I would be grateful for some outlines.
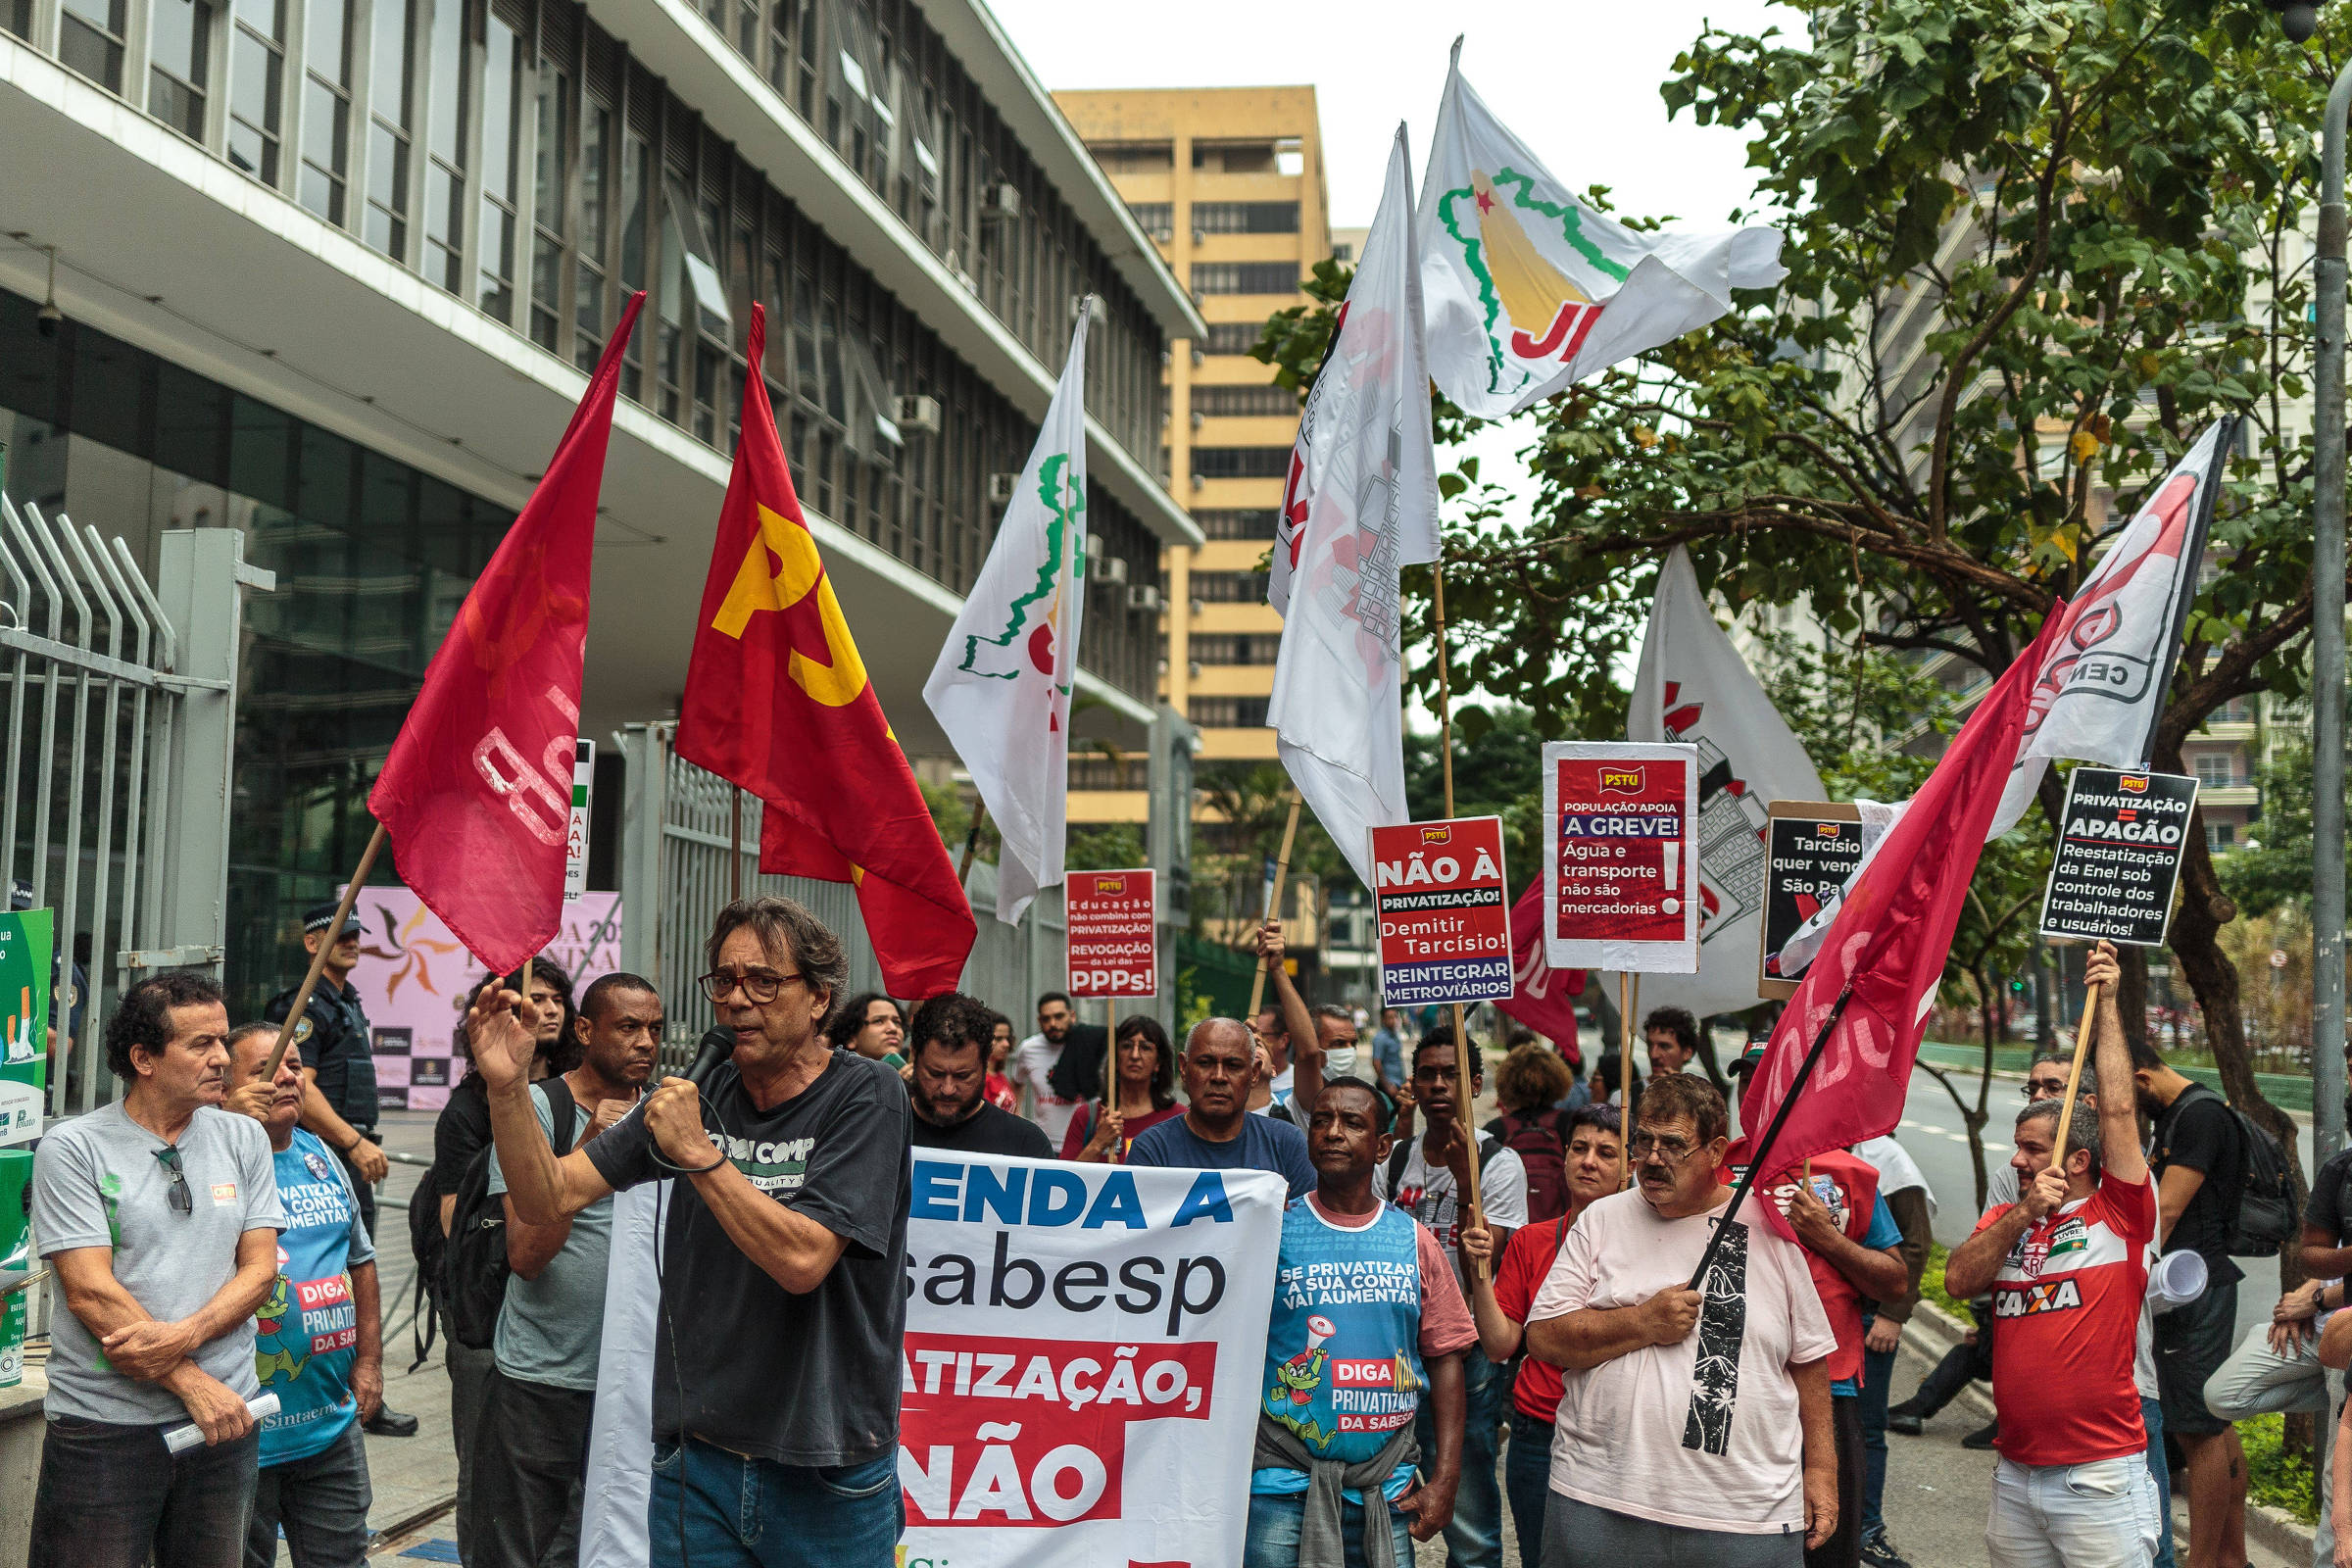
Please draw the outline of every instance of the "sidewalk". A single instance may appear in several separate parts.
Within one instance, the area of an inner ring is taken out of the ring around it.
[[[451,1389],[438,1344],[429,1359],[412,1375],[407,1369],[414,1352],[404,1333],[399,1344],[386,1346],[386,1402],[390,1407],[418,1418],[418,1434],[409,1438],[366,1437],[373,1498],[368,1523],[381,1544],[377,1550],[412,1544],[419,1533],[453,1539],[457,1471],[449,1411]]]

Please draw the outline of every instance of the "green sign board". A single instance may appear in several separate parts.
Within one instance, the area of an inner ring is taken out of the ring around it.
[[[27,1142],[41,1135],[48,1060],[48,1027],[53,950],[53,910],[36,909],[0,914],[0,1147]]]

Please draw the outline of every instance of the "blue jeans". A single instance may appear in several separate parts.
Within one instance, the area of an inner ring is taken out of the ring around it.
[[[260,1469],[245,1551],[246,1568],[270,1568],[277,1561],[280,1529],[294,1568],[363,1563],[370,1535],[367,1516],[373,1497],[364,1440],[356,1416],[337,1440],[318,1454]]]
[[[1884,1531],[1883,1502],[1887,1461],[1886,1437],[1889,1388],[1898,1351],[1891,1349],[1879,1351],[1864,1348],[1864,1378],[1858,1395],[1863,1455],[1863,1476],[1860,1514],[1861,1537],[1866,1541]]]
[[[2169,1470],[2165,1455],[2163,1415],[2160,1400],[2143,1396],[2139,1402],[2148,1441],[2147,1463],[2154,1480],[2158,1503],[2157,1544],[2152,1568],[2175,1568]]]
[[[1295,1568],[1298,1560],[1305,1494],[1270,1495],[1253,1494],[1250,1497],[1243,1568]],[[1366,1568],[1361,1543],[1364,1526],[1364,1508],[1359,1504],[1342,1501],[1342,1531],[1346,1568]],[[1407,1514],[1391,1512],[1395,1561],[1401,1568],[1409,1568],[1415,1558]]]
[[[1499,1432],[1509,1395],[1508,1373],[1474,1345],[1462,1352],[1465,1415],[1460,1478],[1452,1520],[1444,1531],[1451,1568],[1501,1568],[1501,1497],[1497,1478]],[[1424,1474],[1434,1465],[1437,1450],[1433,1404],[1425,1396],[1416,1422]]]
[[[893,1568],[894,1549],[904,1526],[904,1494],[899,1485],[895,1452],[851,1466],[796,1467],[739,1455],[690,1438],[681,1444],[656,1444],[649,1509],[650,1568]]]
[[[1510,1414],[1511,1433],[1504,1458],[1504,1484],[1523,1565],[1535,1565],[1542,1561],[1546,1502],[1549,1495],[1549,1459],[1556,1425],[1531,1416],[1514,1406]]]
[[[112,1424],[63,1416],[48,1418],[37,1479],[28,1551],[31,1568],[242,1568],[257,1477],[259,1435],[250,1431],[243,1439],[170,1455],[161,1435],[168,1425]]]

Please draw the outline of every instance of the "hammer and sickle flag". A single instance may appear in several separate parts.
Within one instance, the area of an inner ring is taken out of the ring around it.
[[[761,374],[765,312],[754,305],[741,437],[717,529],[686,681],[675,744],[680,757],[746,789],[762,802],[760,871],[853,884],[886,986],[896,996],[923,999],[955,989],[977,932],[973,917],[913,774],[885,718],[797,498]]]

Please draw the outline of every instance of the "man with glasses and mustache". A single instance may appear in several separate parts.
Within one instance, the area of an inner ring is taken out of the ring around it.
[[[123,1084],[122,1097],[51,1132],[36,1151],[30,1220],[53,1274],[47,1424],[31,1530],[32,1568],[239,1568],[258,1475],[258,1434],[245,1402],[258,1394],[255,1314],[277,1282],[277,1237],[284,1224],[269,1137],[255,1119],[221,1109],[229,1073],[228,1018],[220,991],[203,975],[173,970],[139,983],[123,996],[104,1034],[108,1066]],[[173,1456],[161,1434],[193,1421],[204,1443]]]
[[[668,1077],[618,1123],[558,1159],[526,1084],[533,1037],[514,1017],[515,993],[487,986],[467,1015],[467,1034],[487,1089],[498,1158],[513,1214],[529,1226],[553,1226],[622,1189],[669,1176],[653,1379],[650,1561],[654,1568],[889,1568],[904,1520],[896,1463],[906,1297],[901,1273],[910,1188],[909,1104],[896,1070],[828,1042],[822,1029],[847,982],[848,960],[836,936],[797,902],[767,896],[727,905],[709,938],[703,986],[734,1050],[704,1083]]]

